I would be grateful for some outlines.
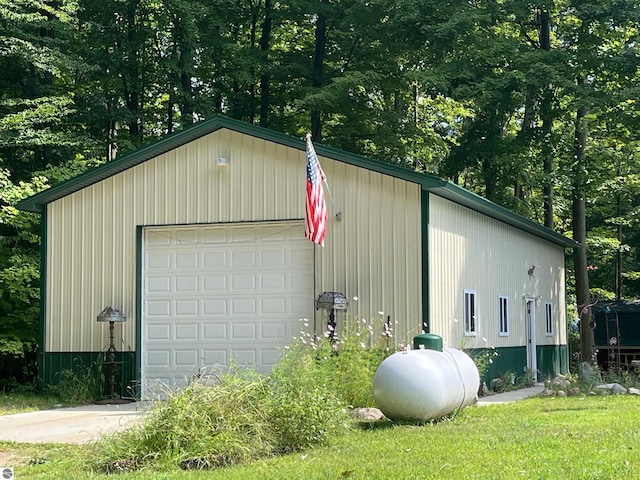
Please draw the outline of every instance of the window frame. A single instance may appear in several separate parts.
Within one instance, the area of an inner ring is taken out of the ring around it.
[[[465,289],[463,297],[463,313],[464,335],[467,336],[477,336],[478,323],[477,310],[477,294],[475,290]]]
[[[554,332],[553,325],[553,306],[551,302],[545,302],[545,328],[546,336],[553,336]]]
[[[504,337],[509,336],[509,300],[507,295],[498,295],[498,315],[499,327],[498,332],[499,336]]]

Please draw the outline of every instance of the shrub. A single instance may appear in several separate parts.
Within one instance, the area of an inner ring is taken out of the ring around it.
[[[101,399],[103,395],[102,389],[105,381],[100,364],[95,363],[89,366],[81,364],[75,365],[73,369],[65,369],[60,372],[60,378],[58,384],[49,387],[49,393],[59,397],[64,404],[75,405],[89,404]]]
[[[273,448],[273,438],[264,407],[270,394],[268,385],[264,377],[250,370],[236,370],[219,377],[219,384],[210,385],[196,381],[181,391],[168,395],[166,402],[158,401],[144,419],[142,425],[106,439],[100,446],[98,464],[107,471],[136,468],[150,463],[177,462],[185,468],[221,466],[248,460],[270,453]]]
[[[342,402],[351,407],[368,407],[375,406],[372,387],[373,378],[380,363],[395,351],[395,345],[392,336],[394,330],[382,320],[378,326],[365,319],[346,320],[342,332],[333,340],[327,331],[323,337],[314,337],[308,334],[302,334],[288,349],[282,362],[294,365],[287,368],[294,368],[301,358],[306,358],[300,365],[305,365],[304,372],[299,368],[295,375],[304,375],[308,372],[312,372],[316,383],[320,381],[326,383]],[[311,369],[310,361],[314,363]]]
[[[270,378],[271,396],[267,406],[270,425],[278,442],[277,452],[287,452],[296,451],[312,445],[325,443],[328,439],[348,427],[348,416],[345,404],[331,388],[329,384],[322,380],[322,375],[318,375],[319,367],[311,358],[302,356],[301,362],[295,364],[285,361],[275,368]]]

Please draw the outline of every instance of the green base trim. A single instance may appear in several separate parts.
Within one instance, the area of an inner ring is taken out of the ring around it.
[[[485,373],[481,372],[483,381],[490,385],[491,380],[502,376],[509,372],[514,374],[518,377],[525,373],[527,366],[527,354],[525,346],[505,347],[491,349],[480,349],[466,350],[472,358],[479,358],[486,359],[478,362],[486,366]],[[558,374],[567,374],[569,370],[569,354],[568,345],[539,345],[536,349],[538,376],[538,382],[554,377]]]
[[[107,353],[103,352],[44,352],[39,354],[39,370],[38,375],[39,391],[45,391],[47,387],[57,385],[60,380],[60,373],[65,370],[71,370],[77,373],[88,368],[96,368],[104,377],[105,386],[103,391],[105,396],[109,394],[110,387],[108,383],[109,371],[109,366],[104,364]],[[139,375],[135,375],[137,371],[135,360],[136,356],[134,351],[115,352],[116,371],[115,376],[115,392],[119,397],[129,398],[139,395],[138,381]]]

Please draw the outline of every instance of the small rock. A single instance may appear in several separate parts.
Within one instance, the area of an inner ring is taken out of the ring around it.
[[[503,386],[504,383],[502,379],[500,378],[496,378],[491,381],[491,387],[494,392],[497,392],[501,390]]]
[[[563,390],[561,389],[556,392],[556,396],[561,397],[566,397],[567,395],[567,393]]]
[[[595,386],[594,389],[597,389],[601,391],[603,395],[612,394],[627,394],[627,389],[617,383],[610,383],[608,384],[603,384]]]
[[[557,376],[556,376],[552,382],[553,385],[556,386],[566,389],[570,386],[570,381],[563,376],[559,375]]]
[[[640,389],[631,387],[631,388],[628,389],[628,394],[633,395],[640,395]]]
[[[574,387],[568,390],[568,396],[579,396],[581,393],[579,388],[578,387]]]
[[[546,397],[550,397],[555,395],[555,393],[553,390],[549,389],[545,389],[541,394],[541,396]]]
[[[614,383],[611,389],[611,393],[617,395],[625,394],[627,393],[627,389],[619,384],[618,383]]]
[[[354,419],[359,420],[363,420],[376,421],[381,420],[385,418],[384,414],[377,408],[356,408],[351,411],[350,415]]]
[[[480,392],[479,392],[481,396],[487,396],[491,393],[490,392],[486,384],[487,383],[483,381],[480,387]]]

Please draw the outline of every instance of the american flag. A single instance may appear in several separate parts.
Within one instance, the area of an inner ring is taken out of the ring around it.
[[[307,158],[306,167],[306,205],[305,228],[305,237],[309,239],[313,242],[322,246],[324,245],[328,215],[324,191],[322,183],[326,179],[321,168],[314,148],[311,142],[311,135],[307,134],[306,153]]]

